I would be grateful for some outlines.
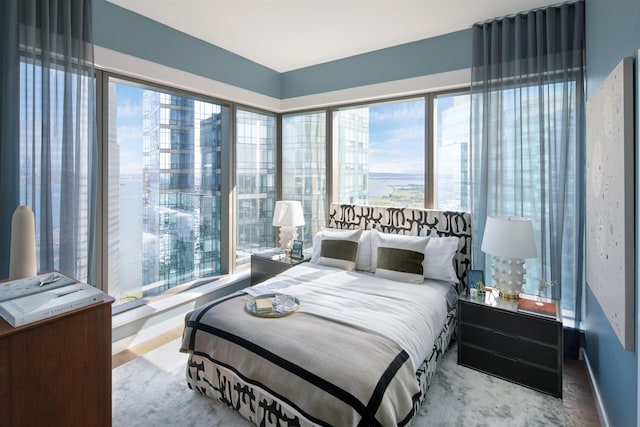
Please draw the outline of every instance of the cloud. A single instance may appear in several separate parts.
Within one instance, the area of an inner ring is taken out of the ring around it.
[[[388,104],[376,106],[370,108],[370,121],[371,123],[375,122],[382,123],[390,121],[396,122],[401,121],[413,121],[418,120],[424,122],[425,110],[425,104],[423,100],[417,100],[415,101],[409,101],[398,104]]]
[[[142,122],[142,102],[135,102],[128,98],[125,99],[119,99],[117,106],[117,110],[118,120],[121,121],[135,120],[136,121]]]

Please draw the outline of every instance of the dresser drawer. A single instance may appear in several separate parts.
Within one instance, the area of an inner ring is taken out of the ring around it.
[[[471,303],[461,302],[460,322],[471,324],[476,324],[512,335],[516,335],[525,338],[538,341],[553,346],[560,347],[561,341],[561,324],[552,320],[548,320],[531,316],[523,315]]]
[[[500,331],[472,325],[465,323],[461,323],[460,328],[460,340],[465,343],[484,349],[490,352],[496,353],[523,361],[543,366],[550,369],[558,369],[560,361],[559,348],[541,344],[540,343],[523,339],[518,336],[505,333]]]
[[[549,370],[522,362],[518,360],[507,357],[469,345],[465,343],[459,342],[458,352],[459,351],[458,360],[459,364],[476,369],[501,378],[527,386],[553,395],[559,397],[561,396],[562,380],[560,371]]]

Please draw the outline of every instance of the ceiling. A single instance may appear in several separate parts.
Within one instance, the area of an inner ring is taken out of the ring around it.
[[[108,1],[251,60],[279,72],[283,72],[469,28],[473,23],[532,9],[558,2],[547,0],[106,0]]]

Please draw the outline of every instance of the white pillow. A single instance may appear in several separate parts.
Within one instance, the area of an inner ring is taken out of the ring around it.
[[[325,229],[315,235],[311,262],[323,265],[327,265],[350,270],[355,268],[359,250],[359,241],[363,230],[351,230]]]
[[[324,238],[329,237],[333,238],[348,237],[356,232],[361,231],[359,245],[358,254],[355,267],[356,270],[373,271],[371,262],[372,254],[372,246],[373,230],[346,230],[340,229],[326,228],[318,232],[317,232],[313,239],[313,245],[312,256],[310,260],[311,263],[317,263],[320,257],[321,243]]]
[[[426,247],[424,266],[424,277],[430,279],[441,280],[456,284],[458,283],[458,278],[454,268],[453,260],[457,251],[460,238],[453,236],[448,237],[432,237],[429,241]]]
[[[374,239],[373,251],[375,262],[375,276],[398,281],[402,281],[412,283],[422,283],[424,280],[424,269],[423,264],[425,256],[425,250],[429,241],[429,237],[397,235],[376,232]]]

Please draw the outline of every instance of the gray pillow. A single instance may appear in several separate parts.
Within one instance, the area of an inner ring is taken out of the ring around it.
[[[360,233],[355,233],[351,238],[341,239],[324,238],[321,242],[320,256],[318,260],[318,264],[331,266],[341,268],[347,270],[354,270],[355,268],[358,254]]]

